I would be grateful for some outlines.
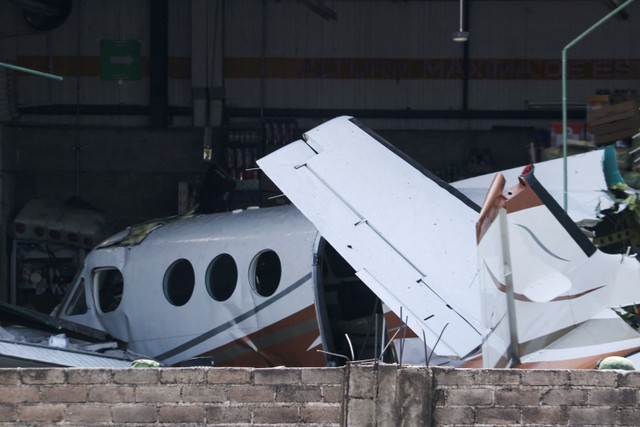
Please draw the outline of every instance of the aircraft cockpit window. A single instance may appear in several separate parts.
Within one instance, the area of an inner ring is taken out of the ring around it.
[[[163,284],[163,288],[166,299],[173,305],[177,306],[181,306],[187,303],[191,297],[194,289],[195,279],[194,269],[189,261],[185,259],[179,259],[170,265],[164,276]]]
[[[282,270],[280,260],[277,254],[271,250],[266,250],[257,255],[252,262],[250,270],[250,281],[253,288],[259,295],[266,297],[270,296],[274,294],[280,282]]]
[[[238,272],[236,263],[232,256],[228,254],[221,254],[213,259],[207,269],[206,276],[206,287],[209,294],[214,300],[220,301],[224,301],[231,297],[236,287],[238,276]]]
[[[108,313],[116,310],[120,304],[122,298],[124,283],[123,274],[116,268],[105,268],[94,271],[94,282],[97,286],[97,292],[99,309],[103,313]]]
[[[74,291],[69,304],[65,313],[68,316],[84,314],[88,311],[88,307],[86,301],[84,283],[84,277]]]

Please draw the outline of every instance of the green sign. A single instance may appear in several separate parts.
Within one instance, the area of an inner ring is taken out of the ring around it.
[[[139,40],[100,40],[100,76],[102,81],[125,80],[141,80],[141,48]]]

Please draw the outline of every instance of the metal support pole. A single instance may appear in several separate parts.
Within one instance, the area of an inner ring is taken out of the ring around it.
[[[150,7],[149,14],[150,29],[149,64],[149,98],[150,126],[156,128],[165,128],[169,125],[168,108],[168,49],[169,15],[168,0],[156,0],[149,2]]]
[[[262,0],[262,16],[261,39],[261,49],[260,72],[260,121],[262,125],[264,122],[264,113],[266,93],[265,92],[266,68],[266,52],[267,44],[266,46],[267,28],[267,0]]]
[[[37,71],[17,66],[5,63],[0,62],[0,66],[4,67],[18,71],[32,74],[53,79],[62,81],[63,77],[47,73]]]
[[[568,211],[568,182],[567,159],[567,86],[566,81],[567,77],[566,66],[566,54],[567,50],[585,37],[598,27],[627,6],[635,0],[628,0],[619,6],[593,25],[564,47],[562,51],[562,131],[563,157],[564,179],[564,210]]]

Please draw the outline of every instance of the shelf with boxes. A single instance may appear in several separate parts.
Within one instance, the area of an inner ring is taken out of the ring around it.
[[[586,120],[581,122],[567,122],[567,145],[569,149],[569,154],[575,154],[604,145],[613,144],[624,147],[630,144],[631,138],[640,133],[640,97],[635,90],[619,90],[615,91],[601,90],[596,93],[587,97],[586,108]],[[550,128],[550,142],[551,150],[557,150],[561,147],[563,142],[561,122],[552,122]]]
[[[274,118],[266,119],[261,122],[231,122],[226,132],[225,155],[225,165],[229,174],[236,182],[236,189],[233,196],[233,208],[243,208],[249,206],[271,206],[289,203],[285,197],[278,197],[281,193],[273,183],[259,171],[256,161],[263,156],[272,152],[294,140],[297,136],[297,124],[294,118]]]
[[[640,132],[640,111],[638,102],[640,98],[635,90],[627,89],[629,90],[605,91],[601,91],[597,95],[592,95],[587,98],[587,120],[592,134],[597,145],[604,145],[614,143],[621,140],[627,140]]]

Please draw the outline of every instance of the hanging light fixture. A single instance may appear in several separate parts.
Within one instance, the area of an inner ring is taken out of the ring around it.
[[[468,40],[469,36],[469,32],[464,31],[463,28],[463,16],[464,6],[463,1],[465,0],[460,0],[459,23],[459,31],[453,33],[453,41],[458,42],[465,42]]]

